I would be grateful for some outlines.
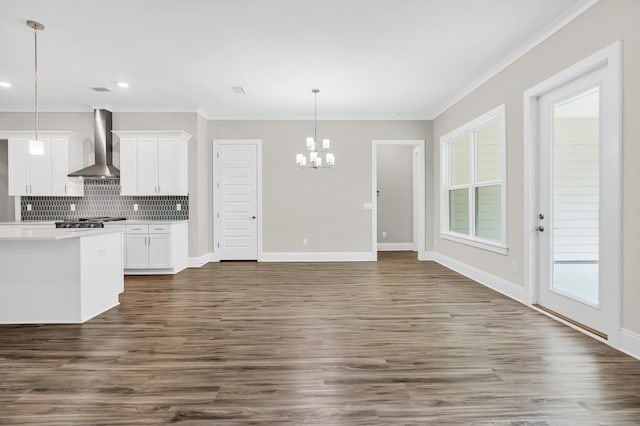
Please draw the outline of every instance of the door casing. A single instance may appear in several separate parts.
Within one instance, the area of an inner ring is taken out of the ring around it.
[[[257,187],[257,261],[262,261],[263,255],[263,240],[262,236],[263,224],[262,191],[262,140],[258,139],[213,139],[212,159],[213,171],[212,175],[213,203],[212,215],[214,235],[213,236],[213,261],[220,261],[219,237],[221,234],[221,222],[217,216],[217,206],[220,201],[218,188],[219,178],[217,166],[217,155],[219,150],[219,146],[224,144],[249,145],[255,145],[257,154],[256,161]]]
[[[380,145],[400,145],[411,146],[418,150],[418,170],[415,179],[418,183],[417,194],[417,204],[414,196],[414,224],[416,221],[415,216],[417,216],[417,232],[418,240],[413,242],[417,245],[418,258],[423,261],[426,257],[426,241],[425,196],[426,184],[425,180],[426,172],[426,165],[425,140],[373,140],[371,150],[371,174],[372,178],[371,199],[372,218],[371,223],[372,227],[371,232],[371,254],[373,259],[377,259],[377,248],[378,244],[377,237],[377,147]],[[412,165],[414,160],[412,152]]]
[[[537,211],[538,180],[537,169],[537,147],[539,120],[538,115],[539,97],[595,69],[606,66],[605,84],[610,95],[602,107],[608,111],[609,117],[602,130],[602,140],[607,142],[607,150],[602,150],[601,165],[602,174],[601,187],[606,189],[602,192],[601,204],[608,207],[601,210],[600,221],[616,231],[601,241],[601,253],[605,254],[601,260],[602,267],[610,272],[607,276],[608,288],[613,304],[605,332],[609,337],[607,344],[618,347],[621,321],[621,162],[621,42],[616,42],[540,83],[524,92],[524,250],[524,280],[526,303],[532,307],[538,301],[537,286],[538,280],[537,237],[535,228],[538,224]],[[582,332],[584,330],[566,321],[554,318]],[[603,340],[595,335],[588,334],[599,340]]]

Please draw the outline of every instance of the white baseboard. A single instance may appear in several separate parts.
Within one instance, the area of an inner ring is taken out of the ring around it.
[[[415,243],[377,243],[378,251],[415,251],[417,247]]]
[[[190,257],[188,260],[188,268],[197,268],[201,267],[210,262],[218,262],[219,258],[216,253],[209,252],[202,255],[198,257]]]
[[[267,252],[261,254],[259,261],[266,262],[341,262],[364,261],[377,261],[377,252]]]
[[[433,260],[440,264],[484,285],[521,303],[527,304],[527,300],[524,287],[513,283],[504,279],[448,257],[439,253],[431,252],[433,255]]]
[[[422,251],[418,252],[418,260],[423,261],[434,261],[435,257],[435,252],[429,251]]]
[[[619,343],[618,349],[623,352],[637,359],[640,359],[640,334],[631,331],[624,328],[620,330]]]

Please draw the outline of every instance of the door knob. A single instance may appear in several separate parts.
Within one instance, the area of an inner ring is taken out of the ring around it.
[[[256,216],[252,216],[252,219],[256,219]]]
[[[539,232],[544,232],[544,227],[541,225],[538,226],[534,229]]]

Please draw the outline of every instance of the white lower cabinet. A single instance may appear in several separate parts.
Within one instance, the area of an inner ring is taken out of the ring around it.
[[[125,232],[125,274],[174,274],[186,268],[187,264],[188,237],[187,222],[181,223],[163,223],[127,224]]]

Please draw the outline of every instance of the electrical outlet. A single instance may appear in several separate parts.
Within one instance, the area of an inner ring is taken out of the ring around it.
[[[180,203],[177,203],[176,205],[176,209],[177,211],[181,211],[182,207]]]
[[[71,211],[75,211],[76,209],[76,205],[73,203],[70,204],[70,209]]]
[[[305,237],[302,241],[302,245],[305,246],[309,245],[308,244],[308,239],[306,238]]]
[[[382,233],[382,238],[387,238],[387,233],[388,232],[384,231]]]
[[[138,211],[139,209],[139,208],[138,204],[133,204],[133,209],[134,211]]]
[[[517,261],[513,261],[512,264],[512,272],[517,273],[518,271],[518,263]]]
[[[32,211],[32,204],[27,204],[26,206],[26,210],[28,211]]]

